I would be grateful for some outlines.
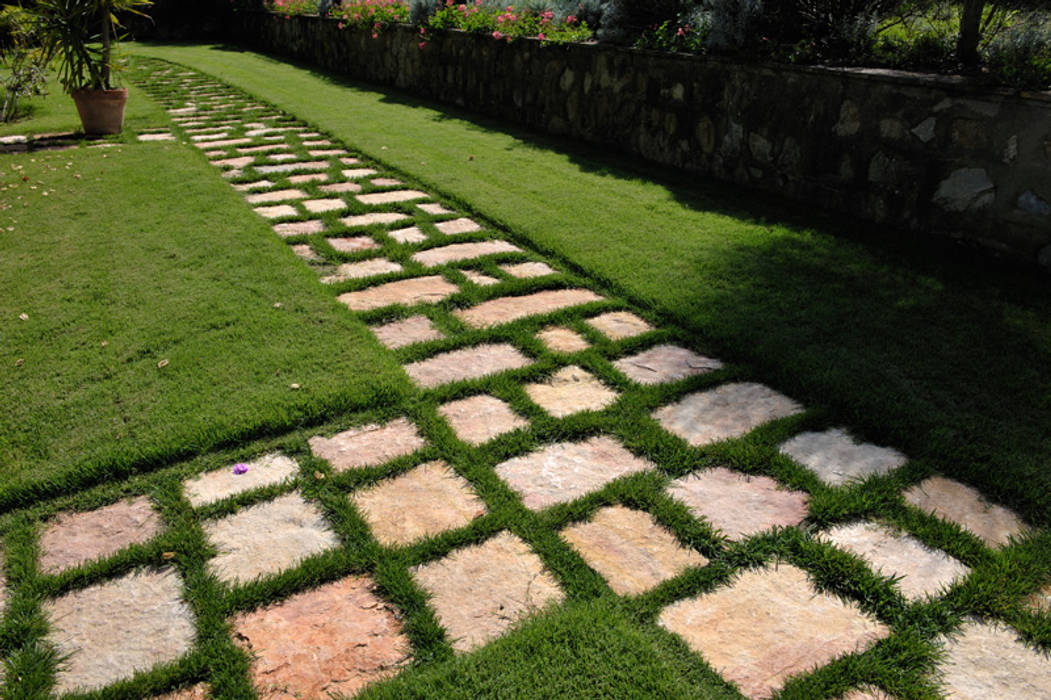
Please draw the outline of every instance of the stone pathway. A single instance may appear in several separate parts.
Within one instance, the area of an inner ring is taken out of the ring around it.
[[[609,594],[653,606],[647,620],[678,638],[748,698],[769,697],[790,680],[847,657],[866,658],[902,632],[900,609],[936,601],[967,582],[974,564],[938,547],[954,535],[993,552],[1014,546],[1027,528],[1014,514],[966,485],[933,474],[902,488],[892,509],[818,528],[811,508],[828,494],[885,487],[909,460],[896,450],[857,440],[840,426],[808,431],[804,406],[768,386],[732,378],[723,362],[684,346],[680,337],[476,219],[465,216],[303,124],[200,74],[153,61],[137,76],[167,109],[175,128],[140,135],[141,142],[184,142],[196,147],[348,309],[371,326],[377,341],[395,353],[433,413],[389,416],[314,434],[297,454],[272,453],[182,476],[172,496],[141,495],[76,512],[58,509],[32,528],[37,575],[50,593],[40,609],[49,626],[44,638],[64,659],[51,665],[55,692],[87,692],[142,678],[155,679],[119,697],[198,698],[220,693],[206,664],[168,676],[149,672],[183,660],[203,640],[246,662],[237,693],[282,699],[351,692],[397,673],[416,658],[407,601],[378,584],[375,569],[383,551],[407,552],[404,579],[444,634],[444,644],[463,654],[507,633],[517,623],[563,604],[578,584],[565,568],[571,560],[606,584]],[[1051,662],[1003,621],[974,619],[929,641],[947,652],[930,682],[954,698],[1051,697]],[[740,565],[752,543],[797,541],[868,571],[892,603],[860,598],[853,583],[829,584],[816,558],[774,546],[762,562]],[[768,473],[748,473],[711,459],[736,444],[767,451]],[[587,422],[608,414],[649,433],[640,443],[625,434]],[[1049,590],[1027,592],[1028,616],[1049,615]],[[848,697],[892,697],[889,691],[859,677]],[[534,431],[558,421],[573,438],[530,442]],[[722,572],[703,584],[673,584],[718,562]],[[202,598],[220,601],[229,632],[217,629],[209,603],[188,604]],[[198,538],[187,561],[168,530]],[[0,581],[0,609],[20,591]],[[496,460],[485,449],[496,441],[505,452]],[[563,551],[554,562],[548,549],[556,539]],[[550,532],[543,545],[533,538],[536,528]],[[651,496],[624,501],[634,488]],[[482,460],[465,469],[463,454]]]

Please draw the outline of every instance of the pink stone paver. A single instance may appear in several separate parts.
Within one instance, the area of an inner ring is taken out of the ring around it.
[[[280,153],[278,154],[271,154],[266,156],[266,160],[273,162],[286,162],[296,160],[300,157],[293,153]]]
[[[600,380],[578,366],[574,365],[562,368],[544,382],[525,385],[524,389],[532,401],[556,418],[560,418],[584,411],[600,411],[616,401],[618,394],[604,385]]]
[[[482,227],[474,221],[468,218],[460,218],[441,222],[435,224],[436,229],[441,233],[447,235],[455,235],[474,232],[482,230]]]
[[[486,542],[456,550],[444,558],[416,567],[412,572],[420,586],[430,594],[430,602],[454,649],[461,652],[469,651],[501,635],[515,622],[532,615],[551,604],[563,602],[565,596],[539,558],[522,539],[504,530]]]
[[[562,531],[562,535],[585,560],[591,568],[599,572],[618,595],[638,595],[681,573],[688,568],[705,566],[709,561],[698,553],[682,546],[673,535],[658,524],[650,514],[618,505],[601,509],[587,522],[574,524]]]
[[[269,174],[286,173],[304,170],[312,170],[314,171],[327,170],[329,166],[328,161],[303,161],[305,162],[284,163],[272,165],[256,166],[255,170],[261,174]]]
[[[550,444],[532,453],[506,461],[496,466],[496,474],[522,497],[524,505],[531,510],[541,510],[549,506],[570,501],[603,487],[611,481],[627,475],[653,469],[653,464],[632,454],[615,440],[607,436],[596,436],[582,442],[567,442]]]
[[[615,341],[637,336],[654,330],[653,326],[633,313],[624,311],[619,311],[602,314],[588,320],[587,323],[611,340]]]
[[[261,576],[275,574],[292,567],[305,558],[339,546],[339,539],[329,527],[318,506],[305,500],[297,493],[290,493],[260,504],[254,505],[222,518],[204,522],[203,527],[208,540],[219,553],[207,563],[207,570],[225,583],[244,583]]]
[[[410,218],[407,215],[395,212],[384,212],[378,213],[351,216],[341,219],[341,222],[348,227],[361,227],[373,225],[387,225]]]
[[[468,260],[495,254],[522,252],[517,246],[502,240],[491,240],[486,241],[447,245],[428,249],[414,254],[412,258],[426,267],[432,267],[462,260]]]
[[[372,424],[350,429],[327,438],[322,436],[311,437],[308,442],[314,455],[329,462],[336,471],[381,465],[395,458],[411,454],[427,445],[416,429],[416,427],[405,417],[392,420],[383,425]]]
[[[452,211],[447,209],[442,205],[438,203],[426,203],[417,205],[417,208],[428,214],[435,215],[445,215],[455,213]]]
[[[449,468],[443,461],[425,463],[406,473],[350,495],[350,500],[357,508],[379,542],[386,546],[407,545],[421,539],[466,526],[476,518],[486,514],[487,508],[470,487],[469,483]]]
[[[291,246],[294,253],[300,258],[309,262],[322,262],[324,259],[308,244],[297,244]]]
[[[809,497],[806,493],[784,489],[774,480],[765,476],[749,476],[721,467],[715,467],[702,472],[688,475],[669,483],[668,494],[674,499],[683,503],[695,517],[704,518],[730,540],[739,540],[776,527],[794,527],[807,517]]]
[[[347,253],[353,253],[366,250],[372,250],[381,247],[371,237],[365,236],[355,236],[353,237],[329,238],[326,241],[337,251]]]
[[[699,653],[719,673],[737,685],[745,696],[751,698],[768,698],[791,676],[824,665],[842,655],[863,650],[889,634],[889,628],[864,614],[857,606],[813,589],[805,572],[791,565],[782,564],[746,571],[732,585],[701,596],[677,602],[664,609],[658,619],[660,625],[681,637],[690,648]]]
[[[233,189],[241,192],[245,192],[253,190],[269,188],[274,186],[273,182],[265,179],[247,183],[234,184],[232,185]]]
[[[289,150],[290,145],[281,143],[283,144],[267,144],[258,146],[242,147],[236,149],[237,152],[243,154],[250,154],[265,153],[282,150]]]
[[[340,162],[345,165],[352,165],[359,164],[360,160],[355,157],[340,157]]]
[[[431,388],[452,382],[475,379],[527,366],[533,362],[511,344],[483,344],[448,352],[404,366],[404,370],[417,385],[423,388]]]
[[[402,271],[402,266],[398,263],[393,262],[384,258],[375,258],[368,260],[343,264],[338,267],[334,274],[321,279],[321,283],[332,284],[353,279],[360,279]]]
[[[245,199],[248,204],[262,204],[292,200],[303,199],[309,195],[297,189],[284,189],[247,195]]]
[[[337,148],[338,149],[324,149],[308,150],[308,155],[312,157],[330,157],[345,154],[346,150]]]
[[[438,408],[438,413],[449,423],[459,439],[473,445],[480,445],[500,435],[529,426],[528,422],[513,412],[508,404],[501,400],[489,395],[479,395],[446,403]]]
[[[1051,698],[1051,661],[1046,654],[1026,646],[1018,640],[1018,634],[1012,629],[999,625],[972,620],[965,623],[945,643],[946,656],[939,669],[941,686],[948,698],[973,700],[998,699],[1024,699]]]
[[[337,198],[325,198],[323,199],[315,199],[302,201],[302,205],[311,213],[318,213],[341,210],[346,208],[347,204],[344,200]]]
[[[356,198],[360,203],[371,206],[430,198],[430,194],[416,190],[397,190],[391,191],[365,194],[356,196]]]
[[[567,328],[555,326],[550,326],[538,332],[537,338],[553,352],[568,353],[576,353],[587,349],[591,346],[579,333]]]
[[[366,311],[397,304],[409,306],[424,303],[436,303],[459,291],[458,287],[439,276],[429,276],[396,281],[341,295],[337,298],[354,311]]]
[[[235,640],[252,656],[250,674],[254,688],[262,700],[292,700],[296,698],[320,698],[340,694],[352,695],[370,683],[393,675],[410,659],[411,644],[402,631],[397,612],[374,592],[374,585],[367,576],[351,576],[295,595],[282,602],[233,618]]]
[[[159,571],[147,570],[130,573],[120,578],[71,592],[59,598],[46,601],[42,606],[51,626],[47,639],[65,660],[60,662],[53,690],[57,693],[97,690],[160,664],[173,662],[190,650],[195,634],[191,611],[183,599],[181,579],[172,569]]]
[[[475,270],[466,269],[462,269],[461,272],[470,282],[479,286],[491,286],[500,283],[500,280]]]
[[[1024,533],[1025,525],[1012,511],[988,501],[976,490],[961,483],[939,476],[933,476],[914,486],[904,494],[905,502],[923,511],[952,522],[970,531],[990,547],[999,547],[1007,544],[1012,536],[1018,536]]]
[[[288,481],[296,476],[298,469],[297,463],[289,457],[279,454],[268,454],[243,465],[247,470],[242,473],[237,473],[232,465],[228,465],[218,470],[207,472],[184,482],[184,491],[187,499],[193,507],[197,508],[246,491]]]
[[[558,271],[550,267],[547,263],[541,262],[527,262],[524,263],[501,265],[500,269],[507,274],[513,277],[523,279],[535,278],[559,273]]]
[[[252,143],[252,138],[236,138],[234,139],[227,139],[215,141],[201,142],[194,143],[195,146],[203,150],[208,150],[218,148],[226,148],[232,146],[238,146]]]
[[[659,345],[632,356],[616,361],[613,366],[630,379],[641,384],[648,385],[677,381],[689,377],[712,372],[722,368],[724,363],[716,359],[705,357],[683,348],[671,345]]]
[[[145,543],[157,535],[162,529],[162,521],[145,496],[129,501],[123,501],[95,510],[84,512],[62,512],[47,524],[40,537],[40,567],[44,573],[55,574],[100,558],[108,557],[132,545]]]
[[[403,185],[403,182],[394,178],[375,178],[370,181],[374,186],[381,187],[394,187]]]
[[[254,157],[248,156],[242,156],[244,157],[239,157],[223,159],[211,161],[211,164],[218,167],[229,168],[243,168],[250,165],[255,161]]]
[[[422,242],[427,240],[427,235],[422,232],[417,226],[412,226],[389,232],[389,236],[396,241],[403,244],[410,244]]]
[[[743,436],[763,423],[800,413],[804,410],[799,404],[763,385],[754,383],[731,383],[703,392],[689,394],[679,401],[661,408],[654,412],[653,417],[660,422],[665,429],[687,441],[690,445],[699,446]]]
[[[345,169],[341,171],[343,177],[349,179],[358,179],[377,174],[377,170],[370,168],[355,168],[353,169]]]
[[[871,522],[860,522],[836,526],[822,537],[832,544],[856,555],[884,576],[900,577],[896,584],[909,601],[916,601],[928,596],[934,596],[970,572],[969,568],[940,550],[930,549],[918,540],[908,535]]]
[[[195,142],[208,141],[213,141],[226,138],[229,135],[227,130],[219,129],[217,130],[211,129],[204,133],[194,134],[190,136],[191,141]]]
[[[331,146],[332,142],[327,139],[318,139],[314,140],[304,140],[302,144],[306,147],[314,147]],[[301,138],[308,139],[311,137],[301,134]]]
[[[487,301],[470,308],[455,311],[454,315],[469,326],[477,328],[489,328],[530,316],[549,313],[566,308],[603,300],[602,297],[587,289],[562,289],[543,291],[520,296],[502,297]]]
[[[169,141],[175,141],[175,136],[170,133],[152,133],[150,134],[139,134],[137,138],[140,141],[146,142]]]
[[[329,179],[329,175],[326,173],[306,173],[308,174],[294,175],[289,177],[288,179],[291,184],[303,184],[313,182],[324,182]]]
[[[421,315],[416,315],[405,319],[370,328],[381,343],[391,349],[395,349],[417,343],[444,338],[445,334],[438,329],[428,317]]]
[[[361,192],[361,186],[352,182],[339,182],[326,185],[320,186],[319,191],[329,194],[356,192]]]
[[[275,232],[282,237],[289,237],[301,235],[308,235],[323,232],[325,228],[324,222],[320,220],[309,220],[307,221],[291,222],[278,224],[273,227]]]
[[[822,432],[805,432],[780,445],[780,451],[816,473],[825,483],[837,486],[864,479],[870,476],[884,474],[903,465],[908,460],[905,456],[893,449],[857,442],[844,429],[833,429]]]
[[[275,205],[277,206],[259,207],[254,208],[255,213],[266,218],[273,219],[297,216],[298,212],[293,206],[287,205]]]

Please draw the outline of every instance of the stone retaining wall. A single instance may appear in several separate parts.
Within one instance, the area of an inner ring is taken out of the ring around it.
[[[1029,264],[1038,261],[1051,269],[1051,93],[1016,94],[983,90],[961,79],[872,70],[848,70],[738,63],[721,59],[676,55],[591,44],[543,46],[532,39],[508,43],[456,32],[436,36],[421,50],[417,32],[409,27],[391,27],[374,40],[367,32],[340,30],[336,22],[307,16],[288,19],[262,13],[243,13],[237,18],[236,40],[255,49],[303,60],[323,68],[557,134],[615,147],[653,161],[753,187],[897,229],[953,236]]]

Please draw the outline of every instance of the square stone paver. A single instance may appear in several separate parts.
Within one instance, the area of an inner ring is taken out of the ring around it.
[[[295,595],[283,601],[233,618],[235,640],[252,656],[250,675],[255,690],[263,700],[284,700],[353,695],[369,683],[394,675],[410,658],[412,645],[402,630],[397,612],[375,593],[372,581],[365,576],[351,576]]]
[[[97,690],[160,664],[173,662],[189,651],[194,640],[195,630],[190,607],[183,601],[181,580],[175,571],[168,569],[160,571],[144,570],[67,594],[45,602],[43,608],[52,628],[46,638],[66,660],[59,663],[54,689],[56,693]]]
[[[446,337],[444,333],[438,329],[428,317],[421,315],[415,316],[370,328],[382,344],[391,349],[395,349],[416,343],[439,339]]]
[[[280,236],[284,238],[302,235],[309,235],[323,232],[325,228],[324,222],[320,220],[309,220],[307,221],[292,222],[277,224],[273,227],[275,232]]]
[[[831,429],[823,432],[810,432],[802,433],[781,445],[780,451],[816,473],[825,483],[837,486],[865,479],[870,476],[884,474],[903,465],[908,460],[905,456],[893,449],[857,442],[843,429]]]
[[[229,465],[221,469],[204,473],[194,478],[184,481],[184,492],[191,505],[196,508],[249,490],[284,482],[294,477],[298,471],[298,464],[289,457],[279,454],[269,454],[242,465]]]
[[[349,216],[340,220],[344,225],[351,228],[375,225],[387,225],[408,219],[407,215],[395,212],[382,212],[369,214]]]
[[[633,313],[624,311],[619,311],[602,314],[588,320],[587,323],[608,338],[615,341],[637,336],[654,330],[653,326]]]
[[[1024,524],[1012,511],[988,501],[977,490],[958,482],[939,476],[934,476],[910,488],[904,495],[905,501],[925,512],[955,523],[974,534],[988,546],[995,547],[1006,545],[1012,536],[1022,535],[1025,530]]]
[[[352,237],[327,238],[327,242],[338,252],[353,253],[368,250],[378,249],[380,247],[375,240],[367,236],[356,236]]]
[[[731,383],[707,391],[689,394],[677,402],[658,409],[653,416],[665,429],[687,441],[690,445],[701,446],[728,439],[741,437],[764,423],[800,413],[804,410],[799,404],[763,385],[754,383]]]
[[[678,575],[687,568],[705,566],[709,561],[697,552],[683,547],[673,535],[661,526],[647,513],[618,505],[601,509],[587,522],[574,524],[562,531],[562,535],[585,560],[590,567],[600,573],[618,595],[638,595]]]
[[[500,283],[500,280],[491,276],[485,274],[476,270],[466,269],[461,269],[460,271],[470,282],[479,286],[492,286]]]
[[[522,252],[520,248],[506,241],[500,240],[453,244],[428,249],[417,253],[412,256],[413,260],[427,267],[433,267],[457,261],[474,259],[493,254]]]
[[[245,198],[246,202],[252,205],[303,199],[309,195],[297,189],[284,189],[247,195]]]
[[[641,384],[648,385],[677,381],[689,377],[712,372],[722,368],[724,363],[716,359],[705,357],[683,348],[671,345],[659,345],[632,356],[623,358],[614,363],[614,367],[632,380]]]
[[[770,477],[745,475],[722,467],[716,467],[702,472],[684,476],[668,484],[668,493],[674,499],[683,503],[694,516],[706,520],[728,538],[736,541],[776,527],[795,527],[807,517],[809,497],[806,493],[785,489]]]
[[[336,471],[380,465],[398,457],[409,455],[425,446],[426,442],[420,435],[415,426],[407,418],[401,417],[382,425],[372,424],[350,429],[327,438],[320,436],[311,437],[308,442],[314,455],[329,462]]]
[[[552,505],[569,502],[590,492],[600,489],[610,482],[623,476],[653,469],[654,465],[648,461],[635,456],[615,440],[607,436],[596,436],[582,442],[567,442],[550,444],[532,453],[511,459],[496,466],[496,474],[520,495],[526,507],[532,510],[540,510]]]
[[[414,226],[404,228],[395,230],[388,233],[391,238],[399,243],[406,244],[412,244],[422,242],[427,240],[427,235],[422,232],[418,227]]]
[[[438,461],[424,464],[406,473],[379,483],[372,487],[351,494],[350,499],[359,510],[379,542],[387,546],[407,545],[420,539],[465,526],[487,512],[485,504],[475,495],[468,482],[451,470],[444,462]]]
[[[340,295],[338,299],[354,311],[367,311],[397,304],[409,306],[425,303],[433,304],[459,292],[459,287],[439,275],[406,279],[370,287],[366,289]]]
[[[523,279],[530,279],[554,274],[558,274],[558,271],[550,267],[547,263],[541,262],[527,262],[524,263],[501,265],[500,269],[507,274],[513,277]]]
[[[441,222],[435,224],[435,228],[441,233],[447,235],[455,235],[481,231],[483,227],[471,219],[467,218],[460,218]]]
[[[681,637],[691,649],[701,654],[716,671],[737,685],[745,696],[751,698],[767,698],[792,675],[812,670],[848,653],[862,651],[889,634],[889,628],[865,614],[856,606],[814,589],[803,570],[787,564],[747,571],[730,586],[701,596],[677,602],[664,609],[658,619],[660,625]]]
[[[576,353],[587,349],[591,346],[580,334],[568,328],[556,326],[549,326],[538,332],[536,337],[553,352],[568,353]]]
[[[322,199],[314,199],[302,201],[302,205],[311,213],[320,213],[341,210],[347,207],[346,201],[338,198],[326,198]]]
[[[524,388],[530,399],[554,417],[560,418],[584,411],[598,411],[612,404],[617,398],[618,394],[607,387],[595,377],[578,366],[569,366],[561,369],[542,383],[527,384]]]
[[[417,204],[417,208],[426,213],[432,215],[446,215],[454,213],[453,211],[447,209],[442,205],[438,203]]]
[[[1051,660],[1047,655],[1024,645],[1013,630],[996,624],[968,621],[945,642],[946,656],[939,668],[942,689],[949,698],[965,700],[1051,698]]]
[[[205,522],[203,526],[208,540],[218,551],[218,555],[208,562],[208,571],[226,583],[245,583],[259,576],[275,574],[292,567],[304,558],[339,546],[338,538],[325,521],[319,508],[301,497],[297,492],[281,496],[271,501],[248,507],[222,518]]]
[[[456,381],[475,379],[527,366],[533,362],[512,345],[503,343],[501,344],[485,344],[444,353],[404,366],[404,370],[417,385],[424,388],[431,388]]]
[[[354,279],[360,279],[399,272],[403,269],[400,264],[384,258],[375,258],[370,260],[341,264],[333,274],[321,278],[321,282],[325,284],[333,284]]]
[[[359,184],[352,182],[340,182],[321,186],[317,189],[322,192],[329,194],[344,193],[352,192],[353,193],[360,192],[362,188]]]
[[[471,308],[457,310],[453,314],[467,325],[477,328],[489,328],[530,316],[549,313],[566,308],[603,300],[602,297],[587,289],[563,289],[543,291],[520,296],[502,297],[483,302]]]
[[[430,194],[417,190],[394,190],[396,191],[379,192],[359,195],[355,198],[363,204],[373,206],[422,199],[430,198]]]
[[[530,550],[527,544],[511,533],[504,531],[483,543],[459,549],[441,559],[416,567],[412,572],[419,584],[430,596],[430,601],[442,626],[446,629],[452,648],[464,653],[504,633],[512,624],[539,611],[548,605],[562,602],[565,596],[538,556]]]
[[[272,219],[293,217],[298,215],[298,211],[291,205],[279,205],[275,206],[259,207],[254,208],[255,213],[266,218]]]
[[[872,522],[858,522],[834,527],[823,536],[825,540],[856,555],[877,571],[886,576],[900,577],[896,584],[909,601],[915,601],[928,596],[934,596],[960,578],[969,574],[970,569],[944,552],[929,548],[915,538]]]
[[[513,412],[508,404],[501,400],[489,395],[479,395],[446,403],[438,408],[438,414],[448,421],[459,439],[473,445],[480,445],[500,435],[528,426],[528,422]]]
[[[96,510],[84,512],[63,512],[47,523],[40,537],[39,547],[40,553],[39,564],[44,573],[55,574],[100,558],[108,557],[132,545],[145,543],[157,535],[162,529],[162,521],[145,496],[129,501],[121,501]]]

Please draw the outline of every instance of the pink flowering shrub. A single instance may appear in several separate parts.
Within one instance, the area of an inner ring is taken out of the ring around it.
[[[457,29],[473,33],[487,34],[498,40],[512,41],[517,38],[530,37],[546,42],[575,42],[589,39],[592,33],[586,24],[571,15],[560,21],[556,20],[554,12],[547,10],[536,11],[529,9],[516,10],[512,4],[500,9],[485,5],[482,0],[472,0],[468,2],[456,2],[452,0],[438,0],[438,8],[429,21],[429,27],[435,29]]]
[[[276,13],[288,16],[293,15],[316,14],[317,10],[317,0],[267,0],[266,5],[267,9]]]
[[[362,28],[371,30],[374,38],[384,27],[394,24],[407,22],[409,17],[409,9],[405,0],[344,0],[341,4],[333,7],[329,15],[340,21],[341,28]]]

